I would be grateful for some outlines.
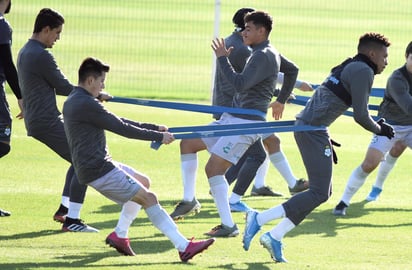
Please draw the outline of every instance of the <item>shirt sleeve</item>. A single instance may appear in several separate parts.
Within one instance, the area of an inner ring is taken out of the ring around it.
[[[245,66],[241,73],[236,73],[229,61],[227,57],[219,57],[218,60],[222,71],[227,80],[233,85],[235,89],[239,92],[249,89],[273,73],[273,67],[271,68],[268,66],[270,65],[269,61],[263,52],[258,51],[251,56]]]
[[[298,74],[298,67],[292,62],[285,57],[281,55],[280,58],[281,58],[280,71],[284,74],[283,77],[283,81],[282,85],[281,90],[276,100],[283,104],[286,102],[290,95],[293,90]]]
[[[73,86],[61,71],[58,66],[53,56],[49,52],[45,50],[42,54],[39,60],[43,65],[38,65],[44,68],[42,74],[44,74],[45,78],[49,85],[51,85],[55,90],[57,95],[68,96],[73,89]]]
[[[12,59],[12,56],[10,44],[1,44],[0,47],[0,66],[2,66],[4,70],[4,72],[7,82],[18,100],[22,98],[21,92],[18,81],[18,77],[16,68]]]
[[[133,139],[137,139],[149,141],[162,141],[164,135],[160,132],[143,128],[144,124],[139,124],[135,121],[132,125],[130,121],[124,121],[106,109],[104,107],[98,100],[90,102],[88,111],[86,112],[88,120],[96,126],[102,129],[107,130],[122,136]]]
[[[121,118],[122,122],[123,120],[124,122],[139,128],[142,128],[157,131],[159,130],[159,126],[154,124],[148,123],[143,123],[134,121],[129,119],[123,118]]]
[[[348,65],[342,72],[341,79],[345,81],[347,86],[346,88],[349,92],[352,98],[352,104],[354,116],[353,117],[356,122],[364,128],[374,133],[380,133],[380,127],[372,118],[369,113],[368,109],[369,97],[373,82],[374,77],[373,72],[370,68],[365,65],[360,65],[356,63]]]
[[[410,115],[412,115],[412,97],[409,91],[409,85],[407,81],[402,77],[398,76],[394,76],[388,80],[387,88],[385,89],[389,92],[388,93],[405,114]]]

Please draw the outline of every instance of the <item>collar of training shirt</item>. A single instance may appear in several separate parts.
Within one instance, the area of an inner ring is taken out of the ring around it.
[[[269,44],[269,40],[266,40],[258,44],[253,46],[252,49],[254,51],[267,47]]]

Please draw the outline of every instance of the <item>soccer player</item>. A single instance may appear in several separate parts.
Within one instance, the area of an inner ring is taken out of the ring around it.
[[[231,211],[237,211],[249,209],[247,205],[240,200],[246,191],[254,177],[259,167],[263,162],[263,168],[259,170],[259,177],[256,177],[254,188],[254,195],[261,196],[281,196],[281,194],[273,191],[270,187],[265,185],[264,177],[268,169],[268,165],[265,161],[267,155],[259,139],[259,141],[252,145],[238,163],[230,168],[226,175],[229,184],[233,182],[239,177],[233,189],[233,192],[230,198],[230,205]],[[198,212],[201,206],[195,195],[196,174],[198,165],[197,152],[206,149],[186,149],[186,142],[184,139],[180,144],[181,156],[181,166],[183,185],[183,198],[176,206],[171,215],[176,220],[193,213]],[[235,12],[232,21],[235,25],[235,29],[232,34],[225,38],[225,43],[227,47],[234,47],[228,57],[231,64],[237,73],[241,73],[247,60],[251,54],[251,49],[243,43],[242,33],[245,29],[244,16],[249,12],[253,12],[254,8],[241,8]],[[217,59],[213,95],[213,105],[230,107],[233,106],[233,100],[236,90],[234,86],[226,79],[220,68]],[[280,149],[280,140],[274,133],[264,141],[271,145],[272,154],[276,154],[278,158],[274,164],[281,174],[289,176],[292,187],[296,184],[296,180],[293,174],[285,156]],[[286,84],[289,83],[289,73],[297,73],[297,68],[293,65],[284,64],[291,69],[289,70],[283,69],[287,74],[280,72],[276,83],[282,84],[286,75]],[[310,91],[311,87],[308,83],[296,80],[295,87],[305,91]],[[221,114],[212,115],[216,120],[220,120]],[[241,167],[242,169],[241,173],[238,172]]]
[[[188,240],[179,232],[175,223],[159,203],[156,195],[148,189],[149,181],[147,177],[126,165],[113,161],[108,151],[106,141],[105,130],[110,131],[128,138],[151,141],[160,141],[164,144],[170,144],[174,139],[173,134],[169,133],[165,126],[146,123],[139,123],[128,119],[120,118],[106,110],[98,98],[104,88],[106,74],[109,70],[109,66],[94,58],[86,58],[82,63],[79,69],[79,84],[69,95],[63,106],[64,124],[74,168],[80,182],[91,186],[106,197],[124,206],[121,214],[123,215],[125,206],[135,210],[137,205],[143,207],[153,225],[169,238],[179,252],[181,261],[187,261],[213,244],[214,238],[200,241]],[[106,242],[125,255],[135,255],[130,247],[128,237],[120,237],[115,230],[106,238]],[[129,216],[132,220],[135,216]]]
[[[317,207],[322,203],[328,200],[331,194],[331,189],[333,150],[327,127],[331,124],[351,106],[353,107],[354,120],[365,129],[376,134],[388,137],[390,140],[394,135],[393,128],[383,120],[375,122],[369,114],[368,107],[369,94],[373,83],[374,76],[381,73],[387,65],[388,49],[390,42],[383,35],[376,33],[366,33],[359,38],[357,53],[354,57],[348,59],[332,69],[330,74],[314,93],[304,108],[296,117],[295,125],[310,125],[316,127],[324,127],[323,129],[307,131],[295,131],[294,136],[301,154],[307,173],[309,181],[309,189],[293,196],[284,203],[261,212],[253,211],[247,211],[245,228],[243,238],[243,248],[247,251],[253,238],[264,224],[275,219],[283,218],[272,230],[265,233],[260,237],[260,242],[269,252],[273,260],[277,262],[286,262],[282,249],[282,239],[286,234],[297,226]]]
[[[405,55],[406,63],[401,67],[395,70],[388,79],[383,100],[379,107],[378,116],[384,119],[393,126],[395,133],[395,137],[391,139],[381,135],[377,134],[373,136],[368,148],[366,155],[361,165],[354,169],[348,180],[346,187],[340,201],[333,210],[333,214],[339,216],[344,216],[349,205],[350,201],[366,180],[367,176],[377,168],[379,164],[386,155],[389,164],[394,164],[394,158],[387,154],[397,141],[410,148],[412,147],[412,41],[406,47]],[[383,182],[377,178],[377,182],[373,187],[371,192],[367,198],[370,201],[376,199],[382,191]]]
[[[57,65],[55,60],[49,49],[51,49],[59,38],[63,29],[64,19],[62,15],[56,11],[48,8],[43,8],[37,15],[32,36],[20,51],[18,56],[17,65],[19,76],[19,82],[24,100],[25,124],[28,136],[31,136],[47,146],[65,160],[70,163],[70,167],[67,171],[62,197],[61,205],[52,218],[59,222],[63,223],[62,230],[76,232],[98,232],[98,230],[84,223],[80,218],[80,211],[84,201],[87,186],[79,183],[76,175],[71,164],[72,161],[63,125],[63,118],[57,107],[56,100],[56,95],[62,95],[66,96],[72,91],[73,86],[64,75]]]
[[[11,151],[10,143],[12,127],[12,118],[7,100],[6,99],[5,84],[6,80],[17,99],[18,104],[20,111],[16,117],[19,119],[23,119],[23,101],[18,81],[17,71],[13,61],[11,49],[12,39],[12,29],[9,23],[5,18],[4,15],[10,12],[11,6],[11,0],[0,0],[0,158],[5,156]],[[11,212],[0,209],[0,217],[10,216]]]
[[[214,39],[211,46],[216,55],[219,67],[224,77],[236,90],[233,100],[233,107],[258,110],[262,112],[262,116],[242,115],[225,113],[211,125],[226,124],[253,123],[264,122],[268,107],[274,95],[275,85],[279,71],[288,71],[295,65],[283,57],[281,62],[281,57],[275,48],[270,45],[268,37],[272,29],[273,18],[267,13],[262,11],[256,11],[245,14],[245,29],[242,33],[244,43],[252,48],[252,53],[241,73],[235,71],[228,58],[234,47],[226,48],[224,39]],[[239,231],[231,216],[228,198],[228,184],[224,175],[226,171],[232,164],[236,164],[249,147],[261,137],[257,134],[182,140],[181,145],[182,154],[194,153],[207,148],[211,155],[205,169],[212,194],[222,223],[205,234],[212,237],[229,237],[238,235]],[[277,116],[282,113],[286,101],[292,91],[298,72],[296,67],[295,72],[285,73],[285,78],[282,90],[272,108],[273,114]]]

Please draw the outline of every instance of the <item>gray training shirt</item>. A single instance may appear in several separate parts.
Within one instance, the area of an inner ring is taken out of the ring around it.
[[[352,98],[352,104],[355,121],[364,128],[374,133],[380,133],[380,127],[370,116],[368,110],[368,105],[369,97],[374,77],[374,72],[367,64],[361,61],[356,61],[346,65],[341,74],[341,80],[346,91],[348,91]],[[328,126],[333,122],[349,108],[344,102],[331,91],[324,86],[322,84],[314,93],[302,111],[296,116],[297,120],[302,120],[304,123],[315,126]]]
[[[292,63],[280,56],[276,49],[271,46],[268,40],[253,47],[252,53],[241,73],[237,73],[233,68],[227,57],[219,57],[218,60],[221,72],[229,83],[237,90],[233,99],[233,107],[259,110],[267,114],[268,106],[274,95],[278,73],[281,68],[281,61]],[[290,81],[289,73],[285,72],[285,81],[282,87],[283,90],[277,99],[280,103],[285,103],[293,89],[293,86],[296,80],[298,71],[294,65],[296,72]],[[246,115],[235,115],[236,117],[248,119],[261,120],[266,120],[256,116]],[[286,76],[288,73],[288,79]]]
[[[396,125],[412,125],[412,89],[409,88],[409,85],[407,80],[398,68],[392,73],[387,82],[387,85],[385,91],[385,96],[390,98],[385,98],[381,104],[379,110],[379,116],[384,118],[390,123]],[[412,81],[412,75],[408,72],[409,79]]]
[[[17,64],[19,82],[24,100],[24,119],[28,135],[42,134],[52,127],[57,121],[61,121],[61,114],[56,105],[56,94],[66,96],[72,91],[73,86],[59,69],[52,54],[48,51],[42,43],[33,39],[29,39],[25,45],[20,51],[18,55]]]
[[[112,170],[114,166],[106,144],[105,130],[107,130],[128,138],[151,141],[162,141],[164,135],[158,131],[159,126],[152,124],[140,123],[118,117],[105,109],[101,102],[92,96],[84,89],[80,87],[75,87],[73,91],[68,97],[63,106],[64,126],[72,156],[72,163],[80,183],[86,184],[95,180],[103,176]]]

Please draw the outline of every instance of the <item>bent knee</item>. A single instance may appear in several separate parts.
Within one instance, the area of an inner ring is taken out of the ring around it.
[[[146,199],[149,205],[152,206],[150,205],[158,204],[158,200],[156,194],[150,191],[148,191],[147,194]]]
[[[137,193],[136,193],[132,199],[132,201],[133,201],[141,205],[145,209],[153,205],[158,204],[158,200],[156,195],[152,192],[144,188],[140,188]]]
[[[374,161],[368,160],[366,158],[361,165],[362,170],[366,173],[370,173],[374,170],[376,169],[379,164],[380,160],[372,160]]]
[[[201,139],[184,139],[180,141],[180,150],[181,154],[197,153],[198,152],[206,149],[206,146]]]
[[[330,190],[319,190],[317,191],[313,191],[313,198],[315,202],[316,200],[317,205],[319,205],[325,202],[331,197],[332,193]]]
[[[267,138],[263,141],[266,148],[269,153],[271,153],[278,152],[280,149],[280,142],[281,144],[279,137],[278,137],[273,134]]]
[[[321,204],[327,201],[331,196],[331,194],[329,193],[322,193],[320,194],[319,194],[318,198],[319,204]]]
[[[149,189],[150,188],[151,182],[150,178],[149,178],[145,176],[142,176],[138,178],[138,181],[147,189]]]

